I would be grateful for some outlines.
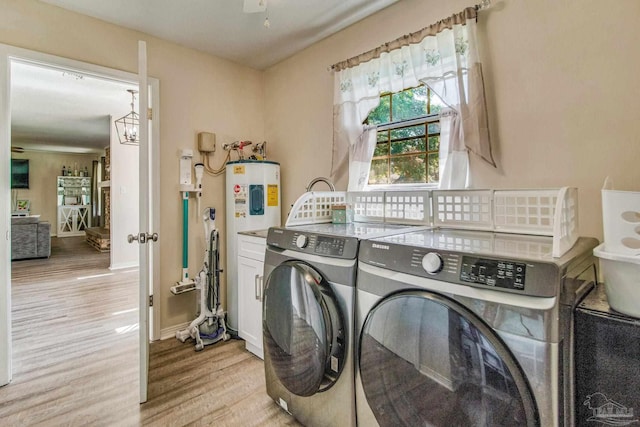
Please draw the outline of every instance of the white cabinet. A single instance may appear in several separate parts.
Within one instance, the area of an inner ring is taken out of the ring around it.
[[[87,228],[91,227],[91,177],[83,177],[60,176],[57,179],[57,203],[58,207],[57,218],[57,236],[60,237],[84,235]]]
[[[59,237],[85,235],[85,230],[91,226],[90,219],[90,205],[58,206],[58,219],[57,236]]]
[[[262,303],[264,280],[263,273],[266,244],[266,239],[255,235],[237,234],[238,252],[237,278],[238,290],[238,336],[246,341],[246,349],[263,359],[262,312]]]

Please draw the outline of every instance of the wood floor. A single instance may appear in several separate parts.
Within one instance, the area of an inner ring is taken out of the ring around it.
[[[149,401],[141,406],[138,402],[138,312],[137,269],[109,271],[109,253],[98,253],[81,238],[53,238],[51,259],[12,261],[13,382],[0,388],[0,426],[136,426],[140,425],[165,426],[300,426],[293,418],[284,412],[266,395],[262,361],[245,350],[243,341],[237,340],[217,344],[196,353],[191,342],[183,343],[173,339],[152,343],[150,348]]]

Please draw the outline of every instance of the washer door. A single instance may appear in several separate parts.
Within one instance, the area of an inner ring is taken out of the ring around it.
[[[521,368],[501,339],[476,315],[452,299],[426,291],[404,291],[392,295],[379,302],[367,315],[360,338],[359,353],[359,371],[367,403],[381,426],[535,426],[540,424],[533,395]]]
[[[292,393],[299,396],[309,396],[330,388],[337,380],[343,368],[345,355],[345,333],[343,317],[335,295],[330,285],[317,270],[303,261],[291,260],[281,264],[272,271],[265,284],[263,310],[263,330],[265,353],[269,356],[274,372],[282,384]]]

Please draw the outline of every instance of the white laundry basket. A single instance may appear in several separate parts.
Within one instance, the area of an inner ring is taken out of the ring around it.
[[[603,226],[605,247],[607,252],[628,255],[640,255],[640,192],[626,191],[618,191],[610,189],[602,189],[602,196]]]
[[[622,313],[635,317],[640,318],[640,256],[635,256],[612,253],[605,249],[605,242],[594,249],[594,255],[599,258],[601,271],[604,281],[605,290],[609,304],[611,308]]]

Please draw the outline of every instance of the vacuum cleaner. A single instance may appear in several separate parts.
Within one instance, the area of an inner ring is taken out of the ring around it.
[[[205,233],[206,248],[202,268],[195,279],[195,288],[200,291],[200,308],[198,317],[184,330],[176,332],[176,338],[184,343],[189,337],[196,339],[195,350],[200,352],[206,346],[214,344],[220,341],[228,341],[231,337],[227,330],[224,311],[221,307],[220,300],[220,275],[222,271],[219,267],[219,235],[215,225],[215,208],[206,208],[203,214],[203,221]]]

